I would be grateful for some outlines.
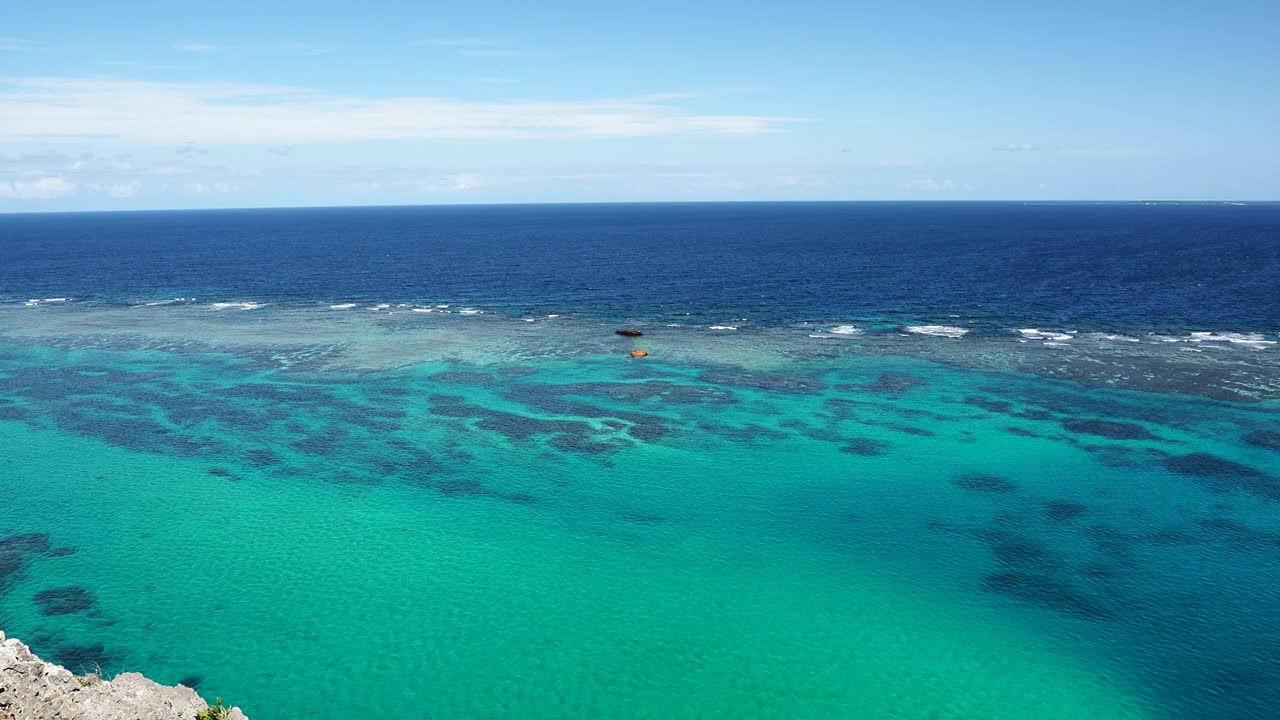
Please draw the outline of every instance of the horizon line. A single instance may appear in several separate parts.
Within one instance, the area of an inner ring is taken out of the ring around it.
[[[824,205],[887,204],[953,205],[968,204],[1069,205],[1129,205],[1138,204],[1161,205],[1280,205],[1280,199],[1267,200],[1215,199],[1147,199],[1106,200],[1086,199],[1000,199],[980,200],[906,199],[830,200],[678,200],[630,201],[530,202],[433,203],[417,204],[396,203],[349,205],[259,205],[216,207],[88,209],[56,210],[0,210],[0,215],[48,215],[122,213],[198,212],[225,212],[255,210],[338,210],[347,209],[532,207],[601,206],[692,205]]]

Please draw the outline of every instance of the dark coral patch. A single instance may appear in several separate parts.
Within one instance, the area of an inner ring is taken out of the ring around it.
[[[58,663],[74,672],[97,671],[109,663],[110,657],[101,643],[91,645],[76,645],[66,646],[58,650],[54,655]]]
[[[961,401],[965,404],[980,408],[991,412],[1035,420],[1042,420],[1051,418],[1053,413],[1037,408],[1030,408],[1022,410],[1017,410],[1015,405],[1011,402],[976,396],[967,396]]]
[[[14,405],[5,404],[0,406],[0,421],[10,420],[11,421],[24,421],[30,419],[33,415],[28,409]]]
[[[1047,575],[1014,571],[991,573],[983,579],[983,586],[991,591],[1040,606],[1069,616],[1092,621],[1115,620],[1115,612],[1100,600],[1082,591],[1068,583]]]
[[[1040,438],[1043,436],[1035,432],[1022,428],[1014,426],[1009,426],[1004,429],[1009,434],[1023,437]]]
[[[788,433],[757,423],[750,423],[740,426],[731,425],[723,423],[703,422],[698,425],[699,429],[719,436],[734,442],[751,443],[761,440],[781,440],[790,437]]]
[[[0,539],[0,553],[8,552],[31,553],[43,553],[48,552],[51,546],[48,535],[43,533],[25,533]]]
[[[87,589],[77,586],[70,587],[55,588],[42,591],[35,594],[34,599],[38,606],[42,615],[49,616],[65,615],[77,613],[92,607],[95,599]]]
[[[1056,522],[1067,522],[1087,513],[1087,507],[1079,503],[1067,501],[1049,501],[1045,506],[1046,515],[1052,520]]]
[[[967,473],[956,477],[953,481],[956,486],[969,491],[992,493],[1008,493],[1016,491],[1016,485],[1006,478],[994,474],[978,473]]]
[[[935,436],[935,433],[929,430],[912,426],[904,425],[893,423],[883,423],[879,425],[898,432],[923,437],[930,437]]]
[[[482,385],[486,386],[495,384],[496,380],[494,376],[484,373],[461,371],[448,371],[431,375],[430,379],[437,381],[458,384]]]
[[[40,555],[48,553],[51,547],[48,535],[41,533],[27,533],[0,539],[0,584],[11,576],[19,576],[32,555]],[[4,585],[0,585],[1,591]]]
[[[535,390],[526,386],[525,392],[531,391],[541,396],[553,395],[570,395],[584,397],[599,397],[619,402],[632,403],[647,401],[677,404],[711,404],[716,405],[737,403],[737,399],[731,392],[719,387],[685,384],[660,380],[653,381],[622,383],[581,383],[565,385],[544,385]]]
[[[324,456],[334,453],[341,441],[349,435],[348,431],[341,427],[330,425],[319,431],[308,434],[306,437],[291,444],[293,448],[305,453]]]
[[[201,675],[190,675],[179,680],[178,683],[179,684],[192,689],[198,689],[203,679]]]
[[[1280,451],[1280,432],[1272,431],[1255,431],[1244,436],[1244,442],[1252,446]]]
[[[278,454],[269,449],[261,448],[247,451],[246,455],[250,463],[259,467],[264,467],[277,465],[281,463],[281,459]]]
[[[883,373],[878,380],[872,383],[839,385],[836,389],[844,391],[865,392],[893,395],[900,395],[916,387],[927,384],[926,380],[912,375],[893,373]]]
[[[498,369],[498,374],[508,377],[524,377],[536,374],[540,371],[537,368],[524,366],[509,366]]]
[[[1163,460],[1169,457],[1168,453],[1152,448],[1130,447],[1115,445],[1082,445],[1082,449],[1094,456],[1097,461],[1108,467],[1121,467],[1130,468],[1146,466],[1153,462]]]
[[[699,379],[704,382],[726,386],[756,389],[795,394],[819,392],[826,389],[827,385],[821,381],[813,378],[796,375],[770,374],[743,374],[724,372],[704,372]]]
[[[844,446],[840,448],[841,452],[865,457],[869,457],[883,455],[888,452],[888,444],[884,442],[868,438],[851,438]]]
[[[24,559],[22,554],[13,552],[0,552],[0,582],[10,576],[20,572],[24,566]]]
[[[1156,440],[1160,439],[1141,426],[1133,423],[1099,420],[1075,420],[1062,422],[1064,428],[1073,433],[1099,436],[1117,440]]]
[[[213,476],[225,478],[233,482],[239,482],[241,478],[237,475],[229,470],[219,467],[207,468],[207,473]]]
[[[667,424],[660,421],[646,421],[644,422],[634,422],[628,430],[628,434],[635,439],[645,442],[655,442],[670,435],[675,431]]]
[[[1049,566],[1052,560],[1051,556],[1043,546],[1025,539],[1018,538],[994,543],[990,547],[992,552],[1001,564],[1015,566],[1024,565],[1039,566]]]
[[[823,428],[815,428],[799,420],[791,419],[780,423],[781,426],[795,431],[804,437],[814,440],[826,442],[842,442],[844,438],[840,433],[834,430]]]
[[[968,396],[963,399],[963,403],[969,405],[993,412],[1005,414],[1011,414],[1013,410],[1013,404],[1009,402],[1000,400],[995,400],[978,396]]]
[[[1226,492],[1233,489],[1271,500],[1280,500],[1280,483],[1275,478],[1252,467],[1202,452],[1185,455],[1167,457],[1163,464],[1171,471],[1198,479],[1210,490],[1216,492]]]
[[[604,454],[618,450],[624,444],[614,440],[604,440],[573,434],[560,434],[552,437],[548,444],[554,448],[564,452],[588,454]]]

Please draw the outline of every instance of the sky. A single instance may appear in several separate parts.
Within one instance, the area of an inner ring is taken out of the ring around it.
[[[647,1],[643,3],[366,1],[72,2],[0,3],[0,212],[338,205],[737,200],[1280,200],[1280,4],[1274,0],[1014,2]]]

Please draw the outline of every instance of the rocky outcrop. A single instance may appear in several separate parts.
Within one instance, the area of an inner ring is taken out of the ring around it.
[[[184,686],[163,686],[137,673],[124,673],[107,682],[95,675],[78,676],[60,666],[42,661],[23,643],[0,632],[0,720],[179,720],[193,720],[210,707],[195,691]],[[247,720],[239,708],[232,708],[222,717],[228,720]]]

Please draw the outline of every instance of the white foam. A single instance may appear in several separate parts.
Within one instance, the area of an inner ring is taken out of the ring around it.
[[[485,312],[482,310],[471,308],[466,308],[458,311],[459,314],[468,315],[482,314]]]
[[[1042,344],[1047,347],[1070,347],[1070,343],[1050,341],[1042,342]]]
[[[713,330],[728,331],[734,331],[738,329],[736,326],[720,325],[714,325],[707,328]]]
[[[416,307],[412,309],[413,312],[424,313],[430,313],[435,311],[431,308],[418,308]]]
[[[265,303],[260,303],[249,301],[244,302],[220,302],[212,303],[210,307],[214,309],[228,309],[251,310],[257,309],[265,307]]]
[[[852,335],[860,333],[862,331],[854,325],[841,325],[833,328],[829,331],[831,334],[840,335]]]
[[[344,309],[348,309],[356,307],[358,305],[355,303],[342,303],[336,304],[329,305],[329,308],[339,310]]]
[[[179,303],[186,303],[193,302],[197,299],[193,298],[178,297],[165,300],[142,303],[141,306],[147,307],[154,306],[161,306]]]
[[[1043,331],[1035,328],[1015,330],[1026,339],[1035,339],[1061,341],[1065,341],[1074,339],[1073,334],[1067,332],[1063,332],[1048,330]]]
[[[1191,332],[1189,342],[1225,342],[1257,349],[1263,349],[1268,346],[1277,344],[1277,341],[1267,340],[1263,335],[1256,333],[1240,333],[1228,332],[1224,333],[1206,332]]]
[[[907,326],[904,328],[907,332],[916,334],[954,338],[960,338],[971,331],[969,329],[952,326],[938,325],[920,325],[918,326]]]
[[[450,304],[439,304],[434,307],[441,309],[445,309],[450,307]]]
[[[531,323],[536,322],[536,318],[524,318],[523,320],[527,323]]]
[[[549,319],[553,319],[561,316],[558,314],[549,314],[545,316]]]
[[[45,298],[42,302],[49,303],[61,303],[69,301],[69,298],[61,297],[59,298]]]
[[[1140,342],[1140,338],[1111,334],[1106,334],[1102,337],[1107,340],[1116,341]]]

